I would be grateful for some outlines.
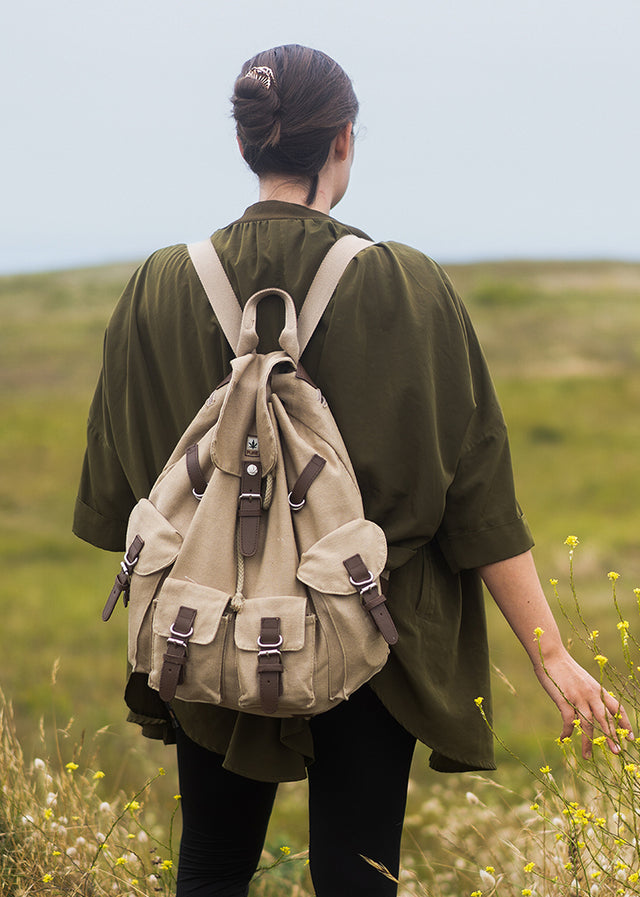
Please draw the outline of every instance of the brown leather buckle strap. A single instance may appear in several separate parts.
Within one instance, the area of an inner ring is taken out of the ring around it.
[[[239,501],[240,551],[244,557],[253,557],[257,551],[260,519],[262,508],[261,483],[262,479],[262,467],[259,459],[250,458],[243,461]]]
[[[258,668],[259,686],[261,706],[264,713],[271,714],[276,712],[280,695],[282,694],[282,673],[284,669],[280,650],[283,640],[280,630],[280,618],[262,618],[260,633],[257,642],[260,649],[258,656]]]
[[[196,499],[201,500],[207,487],[208,483],[205,477],[199,462],[198,449],[197,443],[188,447],[185,454],[187,470],[192,487],[192,492]]]
[[[129,592],[132,572],[139,558],[140,551],[144,545],[144,540],[137,534],[124,556],[121,566],[121,571],[117,574],[114,585],[102,611],[102,620],[107,622],[112,614],[120,595],[124,593],[124,602],[125,608],[128,604]]]
[[[177,687],[184,679],[184,668],[188,658],[188,642],[194,631],[193,627],[197,611],[181,605],[175,620],[170,629],[170,635],[167,641],[167,650],[163,657],[163,665],[160,678],[159,692],[160,698],[167,703],[174,698]]]
[[[364,609],[368,611],[377,627],[387,643],[392,646],[398,642],[398,634],[386,604],[386,597],[379,591],[375,581],[360,555],[356,554],[343,562],[349,576],[350,581],[360,593]]]
[[[307,491],[315,480],[326,464],[326,460],[317,454],[315,454],[304,468],[297,480],[288,496],[289,504],[292,510],[297,511],[301,509],[305,504]]]

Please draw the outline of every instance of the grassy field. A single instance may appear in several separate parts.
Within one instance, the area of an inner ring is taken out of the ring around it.
[[[167,801],[176,789],[171,752],[158,745],[148,746],[123,719],[122,693],[126,615],[118,613],[106,627],[99,614],[120,560],[83,544],[69,534],[72,508],[83,451],[86,413],[99,368],[103,328],[132,265],[0,278],[0,554],[2,569],[0,596],[3,617],[0,685],[15,707],[17,732],[27,758],[42,751],[38,722],[44,716],[48,731],[76,719],[67,736],[61,736],[61,761],[71,760],[84,731],[89,735],[108,725],[100,740],[101,764],[109,771],[107,791],[135,787],[155,766],[165,766],[169,775],[156,786]],[[602,648],[615,653],[618,637],[610,612],[609,569],[622,573],[617,592],[625,613],[636,607],[632,589],[640,584],[640,471],[637,464],[640,397],[640,265],[605,262],[571,263],[516,262],[448,267],[449,272],[467,302],[492,369],[510,430],[519,496],[537,538],[536,556],[543,582],[557,576],[561,596],[568,596],[566,536],[573,532],[582,540],[575,561],[581,596],[593,624],[602,628]],[[513,750],[536,766],[544,760],[559,729],[555,710],[534,681],[525,657],[498,614],[490,610],[493,659],[500,671],[495,680],[498,731]],[[443,779],[425,771],[425,751],[418,752],[408,820],[424,805],[429,792],[450,797],[449,813],[470,789],[467,778]],[[303,845],[305,822],[301,785],[285,786],[269,837],[275,842]],[[517,781],[518,770],[500,750],[504,770],[496,779],[504,784]],[[52,667],[58,658],[57,683],[52,687]]]

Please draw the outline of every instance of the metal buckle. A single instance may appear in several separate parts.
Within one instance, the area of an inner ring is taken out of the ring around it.
[[[258,652],[258,657],[264,657],[274,655],[282,656],[280,650],[276,648],[277,649],[264,649]]]
[[[239,496],[239,501],[243,499],[251,499],[249,500],[257,499],[261,501],[262,497],[260,493],[241,493]]]
[[[201,501],[205,493],[197,493],[195,489],[196,488],[192,488],[192,493],[197,500]]]
[[[303,498],[301,502],[297,504],[291,501],[292,492],[289,492],[288,497],[288,501],[290,506],[292,510],[297,511],[301,509],[306,503],[306,499]]]
[[[360,581],[354,580],[349,574],[349,579],[352,585],[356,587],[361,594],[372,589],[377,588],[372,572],[367,570],[368,574],[368,578],[364,580]]]
[[[188,646],[187,642],[181,639],[174,637],[168,637],[167,644],[172,644],[177,645],[184,649],[186,654],[188,652]]]

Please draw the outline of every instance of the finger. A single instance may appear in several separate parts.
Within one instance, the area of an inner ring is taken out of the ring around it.
[[[583,758],[588,759],[592,758],[593,742],[593,724],[591,716],[581,715],[580,720],[580,725],[582,732],[582,754]]]
[[[596,706],[594,714],[597,725],[600,730],[606,737],[609,749],[615,754],[620,753],[620,736],[630,729],[623,724],[623,718],[619,713],[620,707],[619,703],[608,696],[603,696],[603,703]],[[625,713],[624,718],[628,721]]]
[[[630,741],[636,740],[632,728],[631,723],[625,708],[615,698],[611,698],[608,694],[605,699],[609,712],[613,718],[614,722],[614,728],[621,728],[627,730],[628,734],[624,737]]]

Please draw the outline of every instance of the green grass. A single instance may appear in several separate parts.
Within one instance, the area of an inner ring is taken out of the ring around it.
[[[82,457],[86,414],[99,369],[103,328],[132,266],[123,266],[0,278],[0,544],[3,663],[0,684],[15,706],[18,732],[28,757],[36,748],[40,716],[65,727],[68,717],[75,717],[74,736],[110,725],[103,739],[104,763],[113,770],[113,781],[127,788],[143,780],[146,766],[166,765],[173,779],[171,752],[142,741],[135,728],[124,723],[123,687],[126,619],[121,611],[105,626],[99,614],[118,567],[118,558],[84,545],[70,534],[73,501]],[[640,401],[640,265],[604,263],[520,263],[450,266],[450,273],[466,299],[492,369],[509,426],[519,495],[537,539],[536,555],[543,583],[553,576],[566,581],[565,535],[576,533],[582,542],[575,564],[594,625],[610,601],[606,571],[620,568],[619,600],[631,608],[633,587],[640,584],[640,554],[637,549],[640,520],[637,413]],[[496,674],[497,728],[511,746],[534,764],[547,753],[559,728],[555,710],[533,678],[524,654],[497,613],[490,611],[493,659],[512,684],[509,688]],[[291,842],[306,829],[302,785],[285,786],[271,829],[273,843]],[[443,780],[426,770],[424,749],[415,762],[415,801],[423,802],[426,789]],[[51,668],[60,659],[56,688],[51,687]],[[71,737],[62,749],[72,751]],[[517,775],[507,763],[507,775]],[[167,781],[168,794],[176,783]]]

